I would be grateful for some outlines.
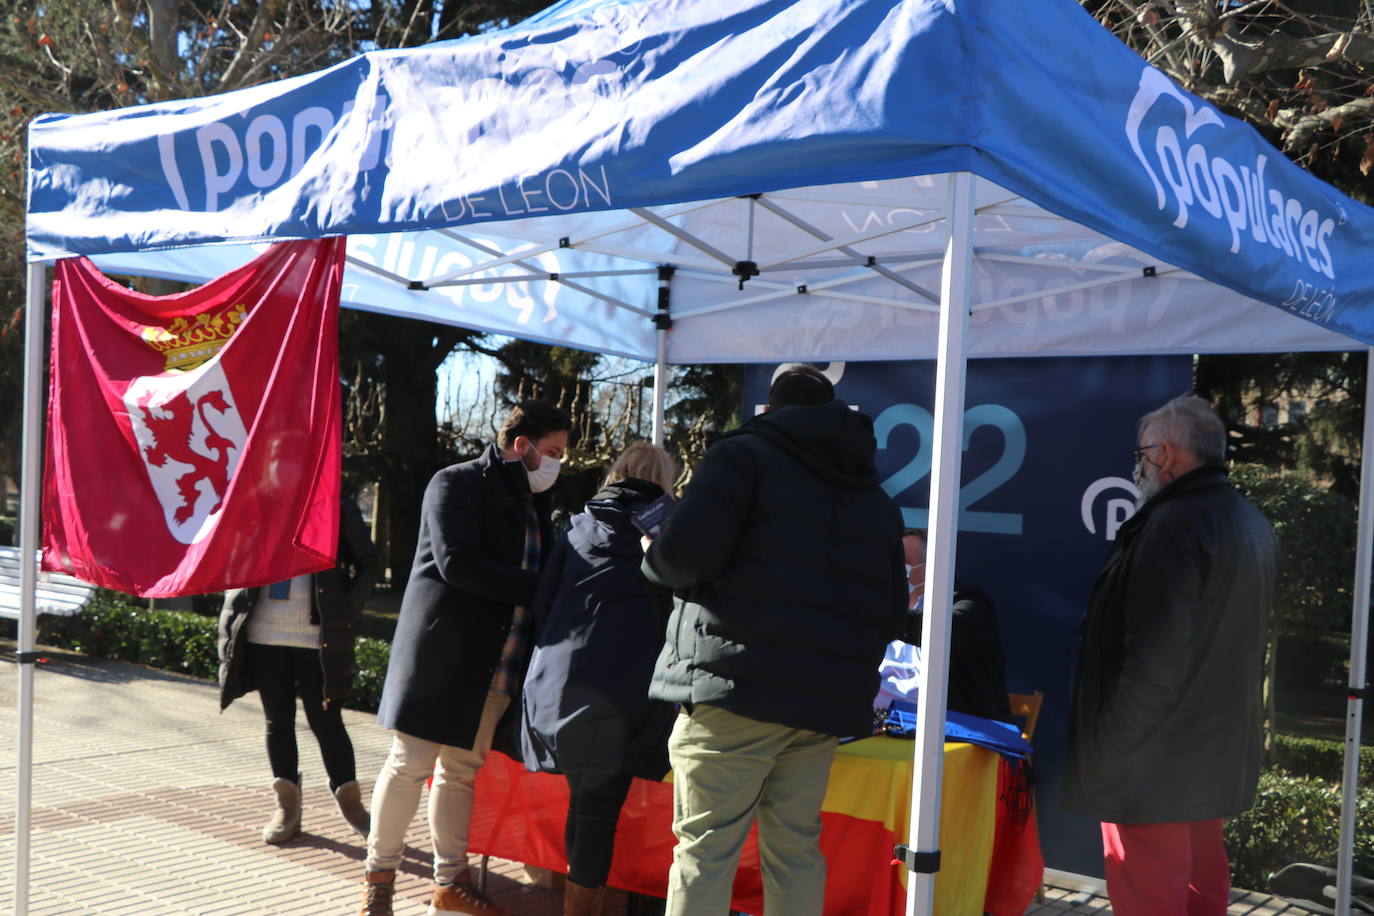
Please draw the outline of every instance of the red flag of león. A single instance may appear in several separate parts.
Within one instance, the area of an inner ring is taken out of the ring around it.
[[[277,243],[250,263],[199,288],[161,298],[134,292],[107,279],[86,259],[61,260],[55,269],[51,383],[43,505],[43,569],[64,571],[92,583],[147,597],[171,597],[279,581],[332,566],[337,541],[340,443],[337,318],[345,239]]]

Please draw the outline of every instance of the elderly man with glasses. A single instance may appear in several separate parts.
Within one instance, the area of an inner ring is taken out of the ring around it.
[[[1253,803],[1261,758],[1261,677],[1277,550],[1269,521],[1229,485],[1224,466],[1226,431],[1222,421],[1203,399],[1180,396],[1140,419],[1134,458],[1139,510],[1119,530],[1106,566],[1095,583],[1080,634],[1080,655],[1072,707],[1062,803],[1102,821],[1105,870],[1113,911],[1120,916],[1225,916],[1229,891],[1229,865],[1222,839],[1222,819],[1243,812]]]

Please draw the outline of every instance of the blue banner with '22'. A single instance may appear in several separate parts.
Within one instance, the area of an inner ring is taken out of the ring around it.
[[[1094,580],[1104,562],[1117,528],[1133,512],[1135,495],[1130,479],[1137,419],[1167,400],[1191,390],[1191,357],[985,359],[968,362],[956,578],[983,587],[995,601],[1012,692],[1044,691],[1045,699],[1034,742],[1041,839],[1048,866],[1084,874],[1101,875],[1100,831],[1096,823],[1058,810],[1059,780],[1064,753],[1077,628]],[[822,365],[842,399],[873,418],[878,447],[876,461],[884,488],[901,508],[908,527],[927,527],[933,439],[934,361]],[[744,415],[760,410],[777,365],[746,367]]]

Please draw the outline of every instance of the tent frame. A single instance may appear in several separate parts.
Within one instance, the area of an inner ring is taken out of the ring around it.
[[[20,742],[16,793],[17,805],[15,824],[15,868],[14,911],[17,916],[26,916],[28,909],[31,838],[34,683],[35,666],[38,660],[36,651],[36,590],[38,574],[39,522],[43,429],[43,376],[45,336],[46,263],[30,263],[27,270],[25,317],[25,367],[22,430],[20,537],[20,610],[17,653],[19,689]]]
[[[1367,350],[1367,369],[1359,494],[1357,546],[1351,637],[1340,827],[1338,846],[1336,913],[1350,914],[1352,893],[1355,822],[1364,700],[1367,693],[1367,641],[1371,580],[1371,557],[1374,553],[1374,347]]]
[[[1066,287],[972,306],[972,268],[980,256],[1007,262],[1007,255],[981,255],[973,246],[973,220],[977,214],[1012,209],[1005,200],[975,208],[971,172],[950,172],[947,207],[935,216],[835,239],[772,204],[787,193],[745,196],[748,210],[746,257],[738,261],[668,222],[669,217],[721,203],[713,201],[634,211],[638,219],[574,240],[566,238],[504,254],[451,230],[438,230],[492,258],[426,281],[407,279],[351,258],[350,263],[413,289],[542,279],[562,283],[609,304],[654,319],[657,340],[653,397],[653,442],[662,445],[668,370],[668,335],[673,319],[705,314],[790,295],[806,295],[810,289],[759,279],[759,273],[838,250],[857,271],[811,285],[831,296],[934,312],[937,305],[841,292],[835,288],[879,274],[927,299],[934,295],[899,275],[900,271],[942,259],[942,272],[926,593],[932,612],[924,615],[923,644],[938,649],[940,677],[931,680],[932,664],[922,668],[917,737],[919,766],[913,768],[909,843],[914,851],[937,870],[944,715],[962,447],[967,328],[971,313],[1016,302],[1137,279],[1140,272],[1106,265],[1086,266],[1109,275]],[[28,264],[25,315],[25,364],[20,532],[21,566],[21,609],[18,637],[20,737],[17,795],[14,913],[28,914],[32,793],[34,680],[43,418],[43,379],[48,261]],[[1353,861],[1354,811],[1366,669],[1365,646],[1374,537],[1374,460],[1362,462],[1338,877],[1337,913],[1349,913]],[[604,254],[644,260],[644,252],[630,252],[595,240],[645,224],[658,225],[708,258],[672,254],[661,259],[673,262],[640,269],[554,274],[532,266],[528,259],[559,248],[578,247]],[[755,209],[761,206],[817,238],[818,242],[761,268],[752,262]],[[760,296],[672,313],[669,288],[675,271],[689,276],[762,287]],[[938,220],[947,219],[944,253],[914,253],[909,257],[867,257],[851,248],[854,244]],[[576,283],[581,278],[650,274],[658,275],[657,310],[642,309]],[[934,870],[913,872],[906,900],[906,916],[933,913]],[[1370,372],[1364,417],[1363,456],[1374,456],[1374,348],[1367,349]],[[527,276],[464,278],[510,263],[531,272]],[[1160,271],[1198,280],[1186,271],[1161,265]],[[1036,259],[1013,258],[1034,267]]]
[[[962,458],[966,364],[965,339],[968,326],[972,276],[973,176],[965,171],[951,174],[948,201],[949,227],[943,267],[936,382],[925,595],[935,597],[928,608],[940,612],[922,614],[922,646],[933,647],[938,665],[922,664],[919,682],[916,743],[919,766],[913,767],[908,844],[918,855],[934,856],[928,871],[912,871],[906,901],[906,916],[934,913],[935,870],[940,866],[938,856],[949,643],[957,538],[957,521]],[[932,669],[938,667],[941,676],[931,678]]]
[[[653,275],[664,258],[641,251],[602,244],[597,239],[651,225],[689,246],[691,252],[673,252],[671,260],[684,277],[735,285],[744,282],[760,290],[759,295],[676,312],[674,318],[690,318],[823,291],[831,297],[912,311],[939,312],[941,296],[902,275],[903,271],[926,266],[944,257],[938,250],[866,255],[852,246],[945,220],[944,211],[835,239],[775,201],[788,196],[783,192],[665,207],[631,209],[637,218],[581,236],[563,236],[554,244],[532,244],[507,254],[451,229],[434,230],[489,257],[427,279],[402,276],[351,256],[347,263],[412,291],[542,281],[557,283],[623,310],[649,318],[657,314],[573,281],[580,279]],[[1149,276],[1204,282],[1181,268],[1161,264],[1141,267],[1106,264],[1075,263],[1076,270],[1103,274],[1097,278],[970,305],[970,314],[1053,296],[1104,288]],[[744,257],[738,259],[672,223],[671,218],[691,212],[728,205],[741,200],[749,205]],[[754,210],[759,207],[817,239],[815,243],[761,265],[752,262],[755,233]],[[530,258],[562,249],[577,249],[655,265],[638,268],[549,272],[530,262]],[[871,279],[876,275],[918,295],[924,302],[842,291],[841,287]],[[767,273],[853,267],[850,273],[803,285],[764,279]],[[1045,268],[1058,267],[1054,262],[971,247],[973,260]],[[975,215],[1030,216],[1016,211],[1013,196],[974,207]],[[529,273],[492,275],[488,272],[507,265],[521,267]],[[844,257],[818,258],[834,252]]]

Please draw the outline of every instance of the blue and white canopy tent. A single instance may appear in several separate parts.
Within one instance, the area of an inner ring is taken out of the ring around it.
[[[1363,255],[1374,241],[1374,213],[1286,161],[1254,132],[1169,83],[1067,0],[567,0],[512,29],[414,49],[369,53],[325,71],[219,96],[80,116],[42,116],[30,126],[29,268],[22,549],[36,552],[45,266],[59,258],[85,254],[109,271],[203,282],[245,261],[261,243],[344,234],[350,238],[344,306],[443,322],[656,362],[655,435],[660,438],[667,365],[719,361],[938,359],[927,598],[947,613],[924,615],[930,664],[922,690],[910,846],[936,850],[945,681],[967,357],[1341,350],[1374,343],[1374,277]],[[16,912],[27,910],[33,664],[22,664]],[[1364,683],[1374,462],[1364,462],[1351,672],[1352,692]],[[1351,702],[1340,867],[1350,876],[1360,699]],[[32,568],[26,568],[19,651],[31,660],[35,635]],[[933,882],[917,874],[906,911],[929,913]]]

